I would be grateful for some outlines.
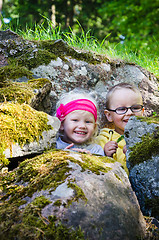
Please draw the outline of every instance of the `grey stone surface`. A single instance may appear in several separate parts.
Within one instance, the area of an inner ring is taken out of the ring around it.
[[[144,214],[144,215],[149,216],[155,217],[159,219],[158,205],[159,201],[159,154],[153,153],[153,152],[150,148],[151,156],[145,161],[141,159],[140,163],[133,164],[129,161],[130,155],[134,151],[130,148],[132,147],[137,143],[142,141],[142,137],[145,135],[154,133],[159,125],[153,123],[149,124],[148,125],[145,121],[137,120],[136,117],[131,117],[131,118],[126,126],[125,131],[125,137],[127,148],[127,154],[126,152],[127,160],[127,166],[129,170],[129,177],[130,181],[135,192],[141,207],[141,209]]]

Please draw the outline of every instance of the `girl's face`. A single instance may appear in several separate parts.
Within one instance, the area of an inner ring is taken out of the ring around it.
[[[61,125],[60,129],[64,131],[64,135],[63,140],[68,143],[73,143],[80,144],[84,143],[90,139],[93,135],[96,127],[96,125],[94,117],[92,113],[85,111],[77,110],[73,112],[72,112],[67,115],[65,119],[61,124]]]
[[[134,90],[128,89],[126,89],[122,88],[124,89],[119,89],[115,91],[112,95],[110,99],[110,104],[109,109],[115,110],[116,108],[121,107],[130,107],[134,105],[142,105],[142,99],[141,95],[137,92],[132,91]],[[109,122],[113,122],[115,126],[115,131],[122,135],[124,134],[124,130],[127,123],[130,117],[135,115],[137,116],[141,116],[143,115],[144,107],[141,111],[137,112],[132,112],[131,109],[127,109],[129,110],[124,114],[120,115],[115,112],[105,110],[105,114]]]

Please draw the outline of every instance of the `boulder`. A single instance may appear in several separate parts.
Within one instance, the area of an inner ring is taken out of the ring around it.
[[[110,158],[59,150],[50,150],[34,158],[23,161],[17,169],[0,175],[2,180],[0,184],[1,193],[0,196],[0,239],[5,240],[15,239],[19,240],[24,239],[43,239],[47,240],[52,239],[60,239],[64,240],[73,239],[104,240],[109,239],[113,240],[142,239],[146,236],[146,224],[142,214],[136,197],[131,187],[128,177],[126,173],[119,163]]]
[[[32,101],[33,96],[28,96],[29,101],[35,109],[43,111],[51,115],[55,115],[55,109],[56,103],[61,93],[80,87],[96,93],[99,105],[100,115],[100,123],[102,128],[107,122],[103,110],[105,107],[105,98],[109,87],[121,82],[128,82],[133,83],[139,87],[142,93],[147,116],[151,116],[153,111],[158,113],[159,105],[158,78],[140,66],[117,59],[112,59],[106,56],[106,54],[97,54],[93,52],[80,50],[70,46],[61,39],[56,40],[34,41],[30,41],[26,40],[9,30],[5,31],[0,31],[0,38],[1,42],[0,49],[0,59],[1,63],[0,74],[0,86],[4,88],[9,84],[11,86],[13,79],[15,83],[20,80],[22,85],[32,79],[46,79],[51,82],[51,87],[50,91],[43,91],[46,93],[45,97],[40,97],[44,94],[38,94],[37,90],[36,98]],[[6,94],[0,92],[0,100],[5,101]],[[19,90],[14,90],[13,100],[17,99],[15,94],[19,94]]]
[[[159,166],[159,116],[150,118],[146,118],[142,117],[142,118],[131,117],[131,118],[126,126],[125,131],[125,137],[127,148],[127,166],[129,170],[129,177],[132,187],[135,192],[139,202],[142,211],[145,216],[149,216],[154,217],[159,220],[159,207],[158,209],[159,203],[159,170],[158,172]]]
[[[0,113],[1,111],[0,118],[1,125],[0,140],[0,163],[1,167],[8,163],[7,159],[9,159],[29,155],[41,153],[46,149],[51,148],[55,143],[56,134],[60,126],[60,121],[56,118],[46,114],[47,113],[37,111],[26,104],[12,103],[7,102],[0,105]]]

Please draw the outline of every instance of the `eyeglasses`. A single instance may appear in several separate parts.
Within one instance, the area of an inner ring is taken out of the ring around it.
[[[133,105],[130,107],[121,107],[114,109],[116,110],[108,109],[107,110],[115,112],[120,115],[124,114],[129,110],[127,109],[131,109],[132,112],[139,112],[143,109],[143,105]]]

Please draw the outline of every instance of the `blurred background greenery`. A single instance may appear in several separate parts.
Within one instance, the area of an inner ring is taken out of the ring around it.
[[[64,36],[66,38],[71,42],[72,37],[76,35],[76,39],[81,39],[81,34],[85,33],[85,40],[94,39],[94,44],[97,39],[99,45],[105,48],[114,49],[121,51],[121,55],[134,55],[139,58],[147,58],[143,61],[149,61],[146,59],[151,59],[151,63],[147,62],[147,65],[151,65],[153,61],[158,75],[159,37],[159,0],[89,0],[33,0],[0,0],[1,4],[1,30],[5,30],[6,28],[10,28],[15,31],[27,32],[29,28],[33,31],[37,31],[38,26],[44,29],[48,29],[48,20],[49,22],[49,26],[58,33],[60,28],[60,37]],[[33,37],[37,37],[35,33]]]

